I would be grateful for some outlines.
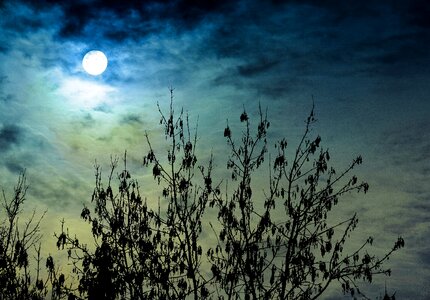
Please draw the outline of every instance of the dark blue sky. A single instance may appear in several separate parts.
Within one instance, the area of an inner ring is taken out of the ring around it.
[[[356,154],[362,154],[365,163],[358,173],[371,184],[370,194],[360,197],[352,196],[338,211],[339,218],[353,211],[358,211],[360,222],[354,239],[358,242],[374,234],[376,251],[388,248],[398,235],[405,236],[406,248],[389,260],[394,275],[387,279],[387,286],[397,291],[398,299],[429,299],[430,265],[430,20],[430,4],[424,1],[281,1],[66,1],[1,1],[0,7],[0,184],[5,187],[12,183],[21,169],[28,168],[30,202],[40,209],[49,208],[46,229],[57,228],[58,220],[64,217],[77,226],[81,206],[90,200],[93,175],[92,164],[96,158],[107,166],[110,154],[120,154],[127,148],[131,162],[143,181],[151,178],[139,167],[145,148],[143,134],[146,129],[157,146],[163,143],[156,103],[166,108],[169,100],[168,86],[174,86],[176,104],[188,111],[193,120],[199,119],[200,135],[206,137],[200,148],[204,156],[212,150],[218,167],[225,166],[225,142],[222,135],[226,119],[233,124],[243,106],[254,116],[260,103],[268,109],[273,139],[285,136],[294,143],[303,128],[303,121],[314,99],[318,121],[316,128],[339,168],[346,165]],[[96,78],[86,74],[81,65],[82,56],[91,49],[102,50],[110,60],[106,72]],[[376,296],[383,290],[384,278],[372,293]],[[156,191],[147,194],[156,197]]]

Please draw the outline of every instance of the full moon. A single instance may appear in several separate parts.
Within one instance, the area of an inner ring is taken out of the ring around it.
[[[89,74],[94,76],[102,74],[106,69],[107,67],[108,61],[106,56],[103,52],[96,50],[92,50],[85,54],[85,55],[82,61],[82,65],[85,71]]]

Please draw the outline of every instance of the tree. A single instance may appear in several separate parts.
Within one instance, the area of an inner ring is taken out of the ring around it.
[[[22,213],[22,207],[26,201],[27,185],[24,171],[19,177],[12,197],[8,198],[3,190],[2,194],[3,198],[0,227],[0,299],[21,299],[26,300],[31,299],[35,300],[44,299],[48,294],[48,289],[52,290],[50,296],[52,300],[59,299],[64,281],[64,275],[58,273],[54,266],[53,258],[50,255],[47,259],[46,266],[48,274],[47,278],[43,279],[40,273],[41,269],[41,258],[40,253],[41,249],[40,240],[42,236],[40,233],[40,223],[43,218],[44,214],[37,219],[35,209],[29,218],[24,223],[20,222],[19,217]],[[30,268],[30,261],[36,261],[36,275]],[[33,260],[30,255],[35,255]]]
[[[118,166],[118,158],[113,158],[107,184],[102,183],[100,166],[96,164],[96,185],[92,198],[94,205],[93,213],[85,206],[80,217],[91,224],[95,245],[95,252],[91,251],[77,239],[62,229],[58,237],[57,247],[68,249],[69,257],[74,265],[74,271],[79,277],[79,294],[90,299],[167,299],[183,299],[189,296],[195,299],[205,299],[209,294],[207,286],[209,280],[204,277],[201,271],[202,246],[199,239],[202,228],[202,218],[209,198],[213,193],[211,182],[212,161],[206,167],[197,166],[196,150],[197,134],[192,135],[187,117],[181,112],[177,118],[174,113],[172,101],[169,113],[166,117],[159,108],[161,116],[160,124],[164,126],[166,139],[169,140],[170,148],[167,152],[167,162],[163,164],[160,157],[152,147],[148,135],[145,136],[150,150],[143,160],[143,165],[151,168],[154,178],[162,188],[161,196],[167,207],[166,211],[161,211],[159,202],[158,210],[150,209],[140,194],[138,182],[132,178],[127,168],[127,155],[123,158],[124,170],[117,174],[118,186],[114,186],[114,174]],[[196,179],[197,171],[201,176],[203,185]]]
[[[8,199],[3,190],[3,206],[2,204],[4,219],[1,223],[0,232],[0,299],[26,299],[31,297],[40,298],[43,296],[43,284],[40,283],[39,278],[36,279],[36,285],[32,288],[29,270],[29,256],[28,252],[30,248],[37,244],[40,238],[38,231],[40,220],[33,224],[34,212],[28,222],[24,225],[24,230],[18,223],[18,217],[21,212],[22,206],[25,200],[27,188],[25,175],[21,174],[18,179],[18,182],[14,189],[14,196]]]
[[[0,222],[0,299],[43,299],[47,293],[46,287],[47,283],[42,280],[39,275],[40,267],[40,240],[41,236],[39,232],[40,222],[43,217],[43,214],[39,219],[35,219],[35,210],[28,220],[23,225],[19,220],[19,216],[22,212],[22,207],[26,199],[26,195],[28,187],[25,174],[24,172],[19,175],[17,184],[14,188],[14,192],[12,197],[6,197],[6,192],[2,190],[3,201],[2,206],[0,211],[2,219]],[[37,272],[35,280],[31,277],[30,266],[30,253],[36,252]]]
[[[369,185],[348,174],[363,161],[359,156],[343,171],[339,173],[329,166],[330,153],[321,147],[321,137],[310,138],[311,128],[315,122],[313,109],[306,120],[304,133],[290,160],[287,155],[287,140],[283,139],[276,143],[274,159],[268,158],[267,134],[270,124],[260,108],[259,120],[254,134],[247,111],[241,112],[240,121],[245,125],[239,142],[235,140],[228,124],[223,132],[231,151],[227,166],[231,172],[232,192],[227,187],[223,193],[220,187],[228,179],[216,180],[212,177],[212,156],[205,166],[197,164],[197,126],[192,134],[188,117],[182,111],[176,116],[173,105],[173,89],[168,115],[164,115],[159,106],[162,124],[169,147],[165,157],[153,148],[148,134],[145,135],[149,150],[143,159],[143,166],[152,169],[152,175],[160,187],[160,195],[157,208],[151,208],[141,194],[139,185],[127,168],[127,154],[123,159],[123,170],[118,172],[118,158],[112,158],[107,182],[103,183],[100,165],[95,165],[95,188],[92,198],[93,210],[85,206],[80,216],[91,225],[94,242],[93,248],[83,244],[62,225],[57,244],[59,249],[66,249],[79,281],[78,287],[79,297],[90,299],[203,299],[207,298],[230,299],[315,299],[323,295],[334,282],[339,282],[344,293],[362,294],[357,285],[359,280],[371,282],[374,275],[381,274],[389,275],[391,271],[383,268],[383,262],[395,251],[405,245],[401,237],[382,259],[367,253],[374,239],[370,237],[357,249],[348,253],[343,250],[358,221],[356,214],[337,224],[330,223],[330,213],[345,194],[355,191],[367,192]],[[219,226],[211,224],[214,243],[209,245],[201,243],[202,224],[212,222],[205,214],[208,207],[217,209]],[[263,199],[258,199],[252,179],[261,175],[261,168],[267,160],[270,171],[268,183]],[[280,207],[284,214],[279,215]]]
[[[372,244],[374,238],[370,237],[357,249],[349,253],[344,253],[344,247],[352,231],[356,228],[358,221],[356,214],[340,223],[329,224],[329,212],[335,207],[342,196],[353,191],[366,193],[369,187],[366,182],[359,183],[356,175],[346,178],[353,169],[363,162],[360,155],[342,172],[338,173],[329,166],[330,156],[328,150],[322,149],[320,136],[310,139],[311,127],[315,122],[314,108],[306,120],[304,133],[290,161],[286,158],[287,140],[283,139],[276,144],[277,154],[273,161],[269,162],[271,170],[270,179],[264,201],[254,201],[252,179],[257,170],[263,164],[267,150],[266,134],[270,124],[260,110],[260,120],[257,125],[255,136],[251,135],[250,120],[245,110],[241,115],[239,120],[246,125],[238,145],[232,137],[231,129],[227,126],[224,132],[231,150],[231,155],[226,167],[232,171],[232,179],[237,185],[232,193],[224,198],[216,197],[214,201],[219,210],[218,218],[222,228],[219,234],[218,245],[207,252],[212,262],[212,270],[217,279],[216,283],[223,289],[228,299],[235,299],[242,296],[246,299],[315,299],[321,296],[334,281],[340,282],[344,293],[362,294],[357,285],[359,279],[371,282],[374,275],[379,274],[389,275],[391,271],[382,267],[382,263],[395,251],[404,246],[404,241],[400,236],[391,250],[381,259],[367,252],[367,246]],[[283,207],[284,214],[280,217],[272,217],[275,207]],[[255,204],[264,202],[263,209],[255,208]]]

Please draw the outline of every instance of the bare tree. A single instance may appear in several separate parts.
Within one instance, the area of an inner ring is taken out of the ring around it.
[[[96,185],[92,198],[94,205],[93,213],[86,206],[82,211],[81,217],[92,225],[92,234],[94,238],[95,251],[91,251],[63,228],[58,237],[57,247],[68,249],[69,257],[74,265],[74,271],[79,277],[79,295],[93,299],[181,299],[188,297],[203,299],[209,295],[208,282],[201,271],[202,246],[199,237],[202,230],[202,219],[209,197],[213,192],[211,182],[212,162],[206,167],[196,165],[197,159],[195,154],[197,135],[191,133],[188,118],[181,112],[176,117],[173,107],[173,90],[171,90],[171,101],[169,113],[166,117],[159,108],[161,118],[160,123],[164,128],[166,137],[170,146],[163,164],[159,153],[152,147],[149,136],[145,135],[150,150],[143,160],[144,166],[151,167],[154,178],[161,188],[158,210],[149,208],[145,200],[141,198],[138,182],[132,178],[127,168],[126,154],[123,161],[124,170],[117,174],[118,192],[114,192],[115,188],[114,178],[119,159],[112,159],[110,172],[106,186],[102,182],[100,165],[96,165]],[[162,212],[160,201],[168,209]],[[201,176],[197,179],[197,171]]]
[[[310,138],[311,128],[315,121],[313,108],[306,121],[304,133],[290,160],[287,159],[287,140],[283,139],[276,144],[277,155],[270,163],[270,182],[267,187],[264,199],[255,199],[251,180],[266,158],[267,146],[266,134],[270,124],[260,108],[260,117],[255,135],[251,131],[251,123],[245,110],[239,118],[246,125],[240,141],[237,145],[227,124],[224,134],[232,152],[226,167],[232,171],[232,181],[237,183],[233,192],[223,197],[216,198],[214,203],[219,209],[218,217],[221,227],[218,243],[208,254],[212,262],[212,271],[224,293],[219,295],[219,299],[314,299],[318,298],[336,281],[341,284],[344,293],[363,295],[357,285],[358,280],[372,281],[373,276],[379,274],[390,275],[390,270],[383,268],[382,264],[395,251],[404,246],[404,241],[400,236],[391,250],[384,256],[380,258],[370,254],[367,250],[374,240],[370,237],[354,251],[345,254],[344,247],[352,231],[356,228],[358,221],[356,214],[338,223],[330,223],[329,212],[335,207],[342,196],[353,191],[366,193],[369,187],[366,182],[359,182],[356,176],[349,174],[354,168],[362,163],[362,157],[358,157],[343,171],[338,173],[329,166],[330,155],[327,149],[321,149],[321,137]],[[275,209],[284,212],[282,217],[274,216]],[[256,208],[256,203],[264,203],[264,207]]]
[[[57,235],[57,248],[62,249],[67,249],[68,256],[73,265],[73,273],[78,276],[79,282],[76,292],[85,299],[116,299],[120,298],[133,299],[149,299],[154,296],[156,283],[152,279],[156,274],[162,276],[158,273],[157,246],[160,240],[153,234],[158,222],[154,213],[148,209],[146,202],[140,195],[138,183],[132,179],[126,165],[126,155],[124,155],[124,170],[116,175],[118,182],[116,186],[114,178],[118,163],[118,158],[113,158],[107,184],[102,183],[102,175],[100,166],[95,164],[95,187],[92,197],[94,208],[92,213],[88,207],[84,207],[81,214],[82,219],[91,224],[91,231],[94,241],[93,248],[81,243],[77,237],[70,234],[68,229],[64,230],[64,221],[62,222],[61,233]],[[145,286],[155,287],[145,291]]]
[[[305,123],[305,132],[289,159],[287,155],[287,139],[276,142],[274,159],[268,158],[267,134],[270,124],[261,109],[254,134],[249,116],[245,111],[239,116],[244,128],[239,141],[235,140],[229,125],[223,131],[231,151],[227,166],[231,173],[230,188],[221,193],[220,185],[227,179],[215,181],[212,175],[212,155],[205,166],[197,164],[197,128],[191,130],[188,117],[182,110],[176,115],[173,105],[173,89],[167,116],[159,109],[168,149],[164,154],[153,148],[149,135],[144,134],[149,149],[143,160],[143,165],[152,169],[152,176],[161,189],[157,207],[150,207],[141,193],[139,185],[127,168],[127,154],[123,159],[123,171],[118,171],[118,158],[112,158],[107,180],[103,180],[100,165],[95,165],[95,188],[92,197],[93,209],[84,207],[80,216],[91,225],[94,244],[89,248],[62,226],[57,243],[58,249],[66,249],[79,281],[77,288],[65,287],[64,278],[57,286],[59,295],[88,299],[313,299],[321,297],[333,283],[339,282],[344,293],[363,295],[357,285],[359,279],[371,282],[374,275],[391,273],[382,264],[394,252],[405,245],[401,237],[384,257],[379,258],[368,253],[373,240],[370,236],[360,247],[353,251],[344,250],[351,232],[356,228],[358,220],[355,214],[341,222],[330,222],[330,213],[346,193],[368,191],[368,185],[349,173],[363,161],[359,156],[343,171],[339,173],[329,166],[330,156],[328,150],[322,149],[320,136],[311,138],[311,129],[315,121],[313,108]],[[213,207],[218,213],[219,224],[206,234],[214,234],[213,244],[202,244],[203,223],[213,222],[205,214],[208,207]],[[266,165],[270,170],[263,197],[258,196],[253,178],[261,175],[261,166]],[[210,273],[205,269],[209,263]]]
[[[58,271],[54,268],[52,257],[48,257],[47,264],[48,277],[43,279],[41,275],[41,249],[40,240],[42,236],[40,232],[40,223],[44,215],[43,213],[38,219],[34,210],[28,219],[22,222],[19,218],[22,213],[22,207],[26,201],[27,185],[24,171],[19,177],[12,197],[7,197],[4,189],[2,192],[3,203],[2,204],[0,228],[0,299],[45,299],[50,289],[52,293],[50,295],[51,299],[59,299],[52,287],[58,286],[59,282],[57,277]],[[31,267],[30,262],[37,263]]]

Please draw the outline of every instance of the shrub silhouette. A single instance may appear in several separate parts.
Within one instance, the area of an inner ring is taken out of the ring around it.
[[[159,107],[164,133],[169,146],[165,158],[153,148],[149,136],[145,135],[149,150],[143,159],[143,165],[152,170],[153,177],[160,187],[159,208],[150,208],[141,193],[139,185],[127,168],[127,154],[123,154],[123,171],[118,171],[119,158],[112,158],[107,182],[103,182],[100,165],[95,166],[95,188],[92,197],[92,209],[83,207],[81,218],[91,225],[91,233],[94,238],[94,248],[83,244],[62,225],[57,244],[58,248],[66,250],[79,280],[77,290],[66,289],[63,295],[69,294],[69,298],[105,299],[316,299],[323,295],[334,282],[340,283],[343,292],[355,297],[362,294],[357,285],[360,280],[371,282],[375,274],[390,274],[390,270],[383,268],[383,263],[395,251],[404,246],[404,240],[400,237],[382,258],[369,254],[368,249],[374,239],[370,237],[356,250],[349,252],[344,251],[350,233],[356,228],[358,221],[356,214],[334,225],[329,222],[329,213],[344,195],[353,191],[367,193],[368,185],[349,173],[363,161],[359,156],[342,172],[337,172],[329,166],[330,156],[328,150],[322,149],[320,136],[311,138],[311,128],[315,121],[313,108],[305,123],[305,131],[290,160],[287,156],[288,145],[286,138],[279,141],[275,146],[276,156],[267,162],[267,130],[271,126],[261,108],[254,133],[250,118],[244,110],[240,116],[244,129],[237,140],[229,126],[225,127],[224,134],[231,151],[226,168],[231,172],[230,188],[221,188],[227,179],[217,181],[213,176],[212,156],[206,165],[197,165],[197,127],[192,134],[188,118],[182,110],[176,115],[173,105],[173,90],[171,90],[170,108],[166,116]],[[258,169],[266,164],[270,167],[269,183],[264,192],[264,199],[257,199],[252,179],[259,175]],[[205,234],[213,234],[212,244],[202,243],[203,223],[212,226]],[[205,214],[208,209],[217,211],[217,220],[209,219]]]

